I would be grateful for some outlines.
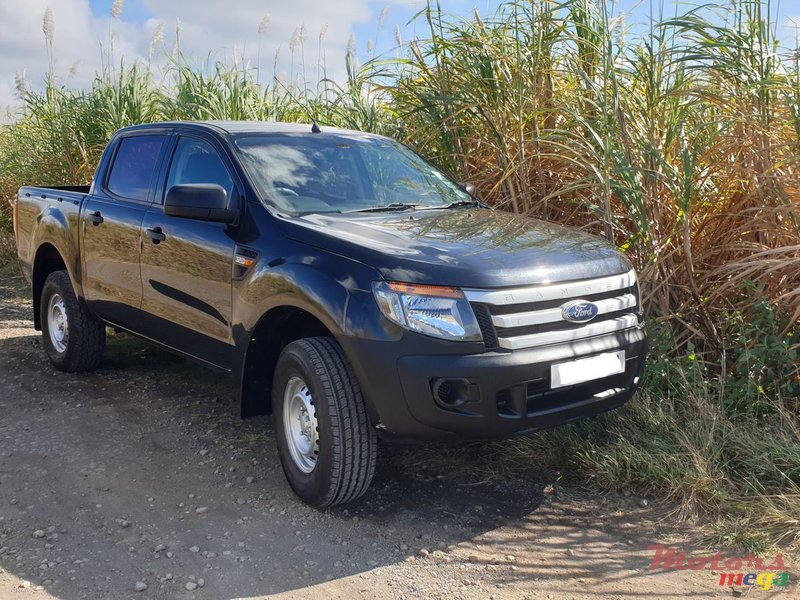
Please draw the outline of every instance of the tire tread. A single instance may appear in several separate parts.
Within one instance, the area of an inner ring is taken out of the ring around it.
[[[332,337],[316,337],[302,339],[292,343],[299,346],[310,360],[316,374],[325,389],[321,400],[329,402],[330,429],[333,440],[331,483],[326,497],[318,504],[323,507],[347,503],[363,495],[368,488],[374,475],[377,453],[377,436],[371,426],[358,381],[340,347]]]
[[[69,276],[66,271],[60,270],[48,275],[42,289],[41,315],[42,319],[42,331],[48,356],[57,369],[67,372],[79,372],[92,370],[97,367],[102,359],[105,347],[105,325],[90,313],[87,308],[75,295]],[[66,351],[61,356],[51,350],[49,339],[47,308],[50,288],[54,288],[62,297],[66,306],[69,323],[69,338]]]

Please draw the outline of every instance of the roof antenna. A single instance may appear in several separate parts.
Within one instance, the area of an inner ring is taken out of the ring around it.
[[[316,122],[313,122],[311,130],[312,133],[317,134],[322,132],[321,128],[319,126]]]

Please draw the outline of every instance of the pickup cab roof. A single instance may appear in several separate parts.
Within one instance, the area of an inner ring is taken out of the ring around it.
[[[232,121],[209,120],[205,121],[169,121],[130,126],[119,130],[118,135],[142,129],[152,130],[154,128],[171,128],[178,127],[209,131],[221,134],[276,133],[305,133],[312,134],[313,124],[307,123],[266,122],[262,121]],[[366,137],[384,137],[373,134],[358,131],[325,126],[320,126],[322,132],[335,133],[339,135]]]

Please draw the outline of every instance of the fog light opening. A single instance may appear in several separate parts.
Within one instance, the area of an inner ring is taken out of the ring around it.
[[[470,382],[466,379],[446,379],[442,378],[434,381],[432,388],[435,401],[441,407],[447,409],[458,408],[469,401],[469,391]]]

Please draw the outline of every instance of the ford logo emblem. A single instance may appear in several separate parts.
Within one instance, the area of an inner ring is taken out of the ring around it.
[[[564,320],[577,323],[584,323],[592,320],[598,313],[598,308],[596,304],[583,300],[576,300],[563,305],[561,309]]]

